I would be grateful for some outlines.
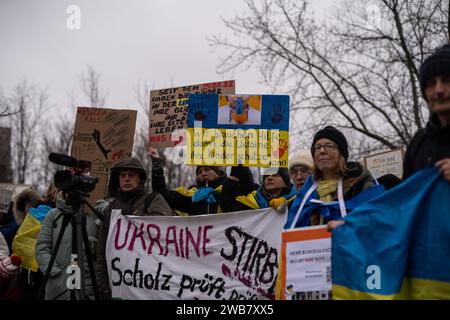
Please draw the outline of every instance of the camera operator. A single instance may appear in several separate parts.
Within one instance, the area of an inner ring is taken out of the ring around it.
[[[70,194],[61,191],[57,194],[56,201],[56,208],[51,210],[45,217],[38,236],[36,244],[36,259],[39,265],[40,270],[45,273],[50,261],[57,239],[62,227],[63,219],[61,216],[64,213],[74,214],[72,206],[66,201],[70,198]],[[50,276],[46,285],[45,296],[45,300],[70,300],[70,292],[67,288],[66,283],[69,276],[66,271],[71,262],[72,244],[72,228],[70,227],[65,230],[59,249],[56,254],[56,258],[51,271]],[[86,230],[90,241],[95,238],[97,231],[94,214],[86,214]],[[93,299],[93,294],[91,280],[88,265],[85,257],[84,276],[86,287],[86,295]],[[91,242],[91,248],[94,246]]]
[[[147,174],[144,168],[138,159],[134,158],[128,158],[117,162],[111,169],[110,177],[108,185],[108,189],[107,200],[97,202],[96,210],[103,214],[104,220],[99,229],[97,253],[96,276],[98,283],[99,293],[101,299],[111,299],[111,291],[109,283],[105,253],[112,209],[122,209],[122,214],[127,215],[136,215],[140,216],[149,215],[173,215],[172,211],[167,203],[161,195],[157,193],[147,195],[145,191],[145,183],[147,179]]]

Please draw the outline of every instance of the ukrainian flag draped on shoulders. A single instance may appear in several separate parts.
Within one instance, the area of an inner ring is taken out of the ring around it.
[[[41,204],[35,208],[30,208],[27,213],[14,238],[12,246],[14,255],[21,257],[22,261],[21,267],[36,272],[38,269],[38,265],[35,259],[35,251],[36,241],[41,228],[42,223],[45,217],[52,208],[46,205]]]
[[[310,226],[310,219],[312,214],[316,209],[323,218],[325,223],[332,220],[341,219],[341,213],[338,201],[324,202],[315,202],[310,200],[319,200],[320,198],[317,189],[310,194],[306,200],[303,208],[300,213],[295,226],[293,224],[299,209],[304,198],[308,195],[308,191],[314,186],[314,180],[312,176],[309,176],[303,187],[299,191],[290,208],[284,229],[297,228]],[[348,213],[350,212],[362,204],[384,192],[384,188],[382,185],[378,185],[361,192],[349,200],[345,200],[345,207]]]
[[[244,196],[240,196],[236,197],[236,201],[237,201],[253,209],[269,208],[270,202],[265,197],[263,193],[263,189],[261,186],[258,190],[254,190],[249,194]],[[279,197],[271,200],[281,200],[286,203],[289,204],[294,200],[297,193],[294,186],[290,185],[288,189],[290,191],[280,196]],[[278,201],[274,203],[279,203]]]
[[[333,299],[450,299],[450,183],[442,178],[434,166],[418,172],[403,183],[380,196],[360,206],[343,219],[347,222],[333,231],[332,244],[332,265]]]

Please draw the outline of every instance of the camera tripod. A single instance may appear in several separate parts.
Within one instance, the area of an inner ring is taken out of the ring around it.
[[[99,301],[99,295],[92,258],[90,250],[88,237],[86,227],[86,218],[84,213],[82,204],[86,203],[101,220],[104,220],[95,210],[85,199],[87,196],[76,191],[71,193],[66,203],[71,205],[73,211],[61,211],[60,215],[54,222],[62,218],[62,225],[56,243],[52,249],[52,254],[37,296],[39,300],[43,300],[46,286],[52,270],[62,239],[67,227],[70,223],[72,227],[71,265],[67,268],[71,268],[75,272],[68,278],[74,277],[74,282],[69,286],[69,281],[66,282],[67,290],[70,290],[70,300],[85,300],[90,298],[86,295],[85,276],[85,258],[83,252],[83,246],[85,252],[95,299]],[[67,292],[63,290],[55,299]],[[78,298],[76,293],[79,292]],[[66,272],[67,270],[61,271]]]

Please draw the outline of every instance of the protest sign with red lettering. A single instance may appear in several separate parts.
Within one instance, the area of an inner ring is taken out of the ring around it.
[[[235,80],[228,80],[217,82],[207,83],[170,88],[150,91],[149,114],[149,146],[156,148],[160,148],[173,147],[180,144],[184,144],[183,137],[181,131],[187,127],[188,99],[189,95],[194,93],[213,94],[235,94]]]
[[[113,210],[107,243],[106,256],[110,284],[113,298],[126,299],[201,299],[216,300],[273,299],[278,270],[278,249],[281,243],[280,235],[286,217],[267,207],[267,209],[185,217],[148,216],[144,217],[122,215],[120,210]]]

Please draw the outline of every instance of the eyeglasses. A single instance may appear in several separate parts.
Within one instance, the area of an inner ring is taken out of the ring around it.
[[[321,145],[319,144],[313,146],[313,150],[315,153],[319,151],[322,148],[326,149],[325,150],[325,151],[329,151],[336,150],[338,146],[335,144],[329,143]]]
[[[303,176],[307,176],[311,174],[311,173],[309,169],[305,167],[302,167],[298,169],[291,169],[290,174],[293,176],[301,175]]]

